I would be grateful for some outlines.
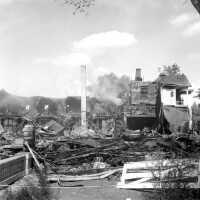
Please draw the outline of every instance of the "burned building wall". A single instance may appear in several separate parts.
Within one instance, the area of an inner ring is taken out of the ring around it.
[[[130,87],[130,100],[129,105],[124,106],[125,114],[125,118],[126,124],[128,129],[136,130],[138,129],[142,129],[145,127],[151,127],[155,126],[156,120],[156,109],[157,93],[158,87],[156,83],[150,82],[132,81]]]

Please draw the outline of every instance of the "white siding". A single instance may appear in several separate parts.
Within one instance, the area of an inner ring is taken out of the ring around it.
[[[164,105],[176,105],[176,89],[168,89],[162,88],[161,91],[161,100]]]

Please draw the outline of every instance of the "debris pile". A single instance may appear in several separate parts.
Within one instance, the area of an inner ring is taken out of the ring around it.
[[[21,152],[23,150],[22,139],[20,138],[15,138],[10,136],[6,134],[1,134],[0,137],[0,160],[11,157],[12,156],[16,154],[17,153]]]
[[[73,175],[80,176],[101,173],[107,177],[103,172],[110,172],[117,169],[119,171],[124,164],[128,162],[134,162],[147,160],[151,160],[173,158],[198,158],[199,155],[200,145],[195,139],[180,137],[164,137],[151,131],[148,136],[147,133],[136,133],[128,135],[126,134],[121,138],[116,139],[84,138],[76,139],[64,138],[61,140],[57,140],[50,143],[46,146],[38,146],[36,151],[40,158],[44,158],[45,161],[48,168],[48,173],[52,175],[59,175],[66,176],[63,180],[71,180]],[[91,176],[88,180],[92,179]]]

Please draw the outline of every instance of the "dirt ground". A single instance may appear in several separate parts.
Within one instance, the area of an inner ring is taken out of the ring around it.
[[[60,188],[56,188],[53,189],[57,194],[58,199],[61,200],[143,200],[142,196],[143,197],[142,193],[134,190],[130,190],[120,189],[116,188],[116,181],[111,181],[101,180],[99,181],[90,181],[88,182],[84,181],[64,184],[64,187]],[[58,185],[56,184],[55,184],[51,187],[55,187]]]
[[[109,180],[104,179],[104,180],[81,181],[75,182],[69,182],[61,183],[61,186],[56,183],[50,185],[51,189],[54,194],[52,200],[105,200],[143,200],[143,193],[138,191],[132,190],[119,189],[117,188],[116,187],[118,180]],[[14,189],[16,185],[18,190],[21,184],[23,186],[24,180],[25,179],[21,179],[12,185]],[[5,200],[5,196],[3,195],[5,190],[0,190],[0,200]],[[33,180],[33,177],[31,177],[31,180]]]

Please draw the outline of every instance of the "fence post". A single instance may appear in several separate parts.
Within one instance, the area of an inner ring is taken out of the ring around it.
[[[121,180],[121,184],[125,185],[126,175],[127,171],[128,167],[127,169],[127,164],[124,164],[124,166],[122,172]]]
[[[29,160],[30,154],[28,153],[26,153],[25,158],[25,175],[28,175],[29,173]]]

